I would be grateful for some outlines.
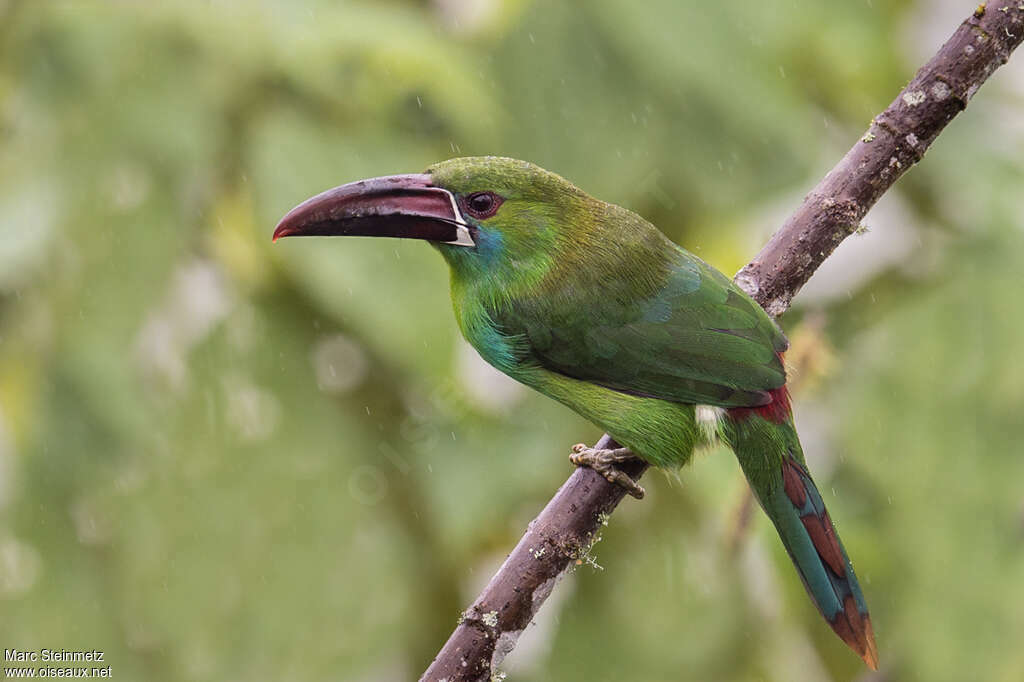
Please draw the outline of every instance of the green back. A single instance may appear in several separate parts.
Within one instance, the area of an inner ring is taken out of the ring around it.
[[[635,271],[653,265],[624,255],[619,268],[597,276],[594,288],[585,288],[563,281],[547,291],[542,287],[536,295],[517,298],[495,314],[495,320],[505,333],[525,339],[530,359],[547,369],[628,393],[678,402],[707,404],[726,407],[762,405],[770,401],[767,391],[785,384],[785,371],[777,354],[786,348],[786,339],[767,315],[730,281],[698,259],[673,245],[667,262],[656,263],[664,283],[653,292],[637,286]]]

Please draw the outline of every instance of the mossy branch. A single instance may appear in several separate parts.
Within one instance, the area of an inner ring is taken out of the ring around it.
[[[794,296],[839,243],[855,231],[866,213],[903,173],[918,161],[951,119],[964,109],[978,89],[1024,39],[1024,1],[999,0],[978,7],[886,109],[873,119],[867,131],[807,197],[761,251],[735,278],[735,282],[776,318],[787,310]],[[429,682],[489,680],[554,587],[559,577],[584,556],[626,491],[588,468],[575,470],[536,519],[481,594],[464,613],[456,629],[420,680]],[[621,467],[636,480],[648,465],[639,461]],[[595,447],[615,447],[611,438],[606,434]]]

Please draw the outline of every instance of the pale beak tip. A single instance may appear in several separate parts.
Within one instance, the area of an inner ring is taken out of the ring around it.
[[[276,243],[280,238],[289,236],[292,231],[290,226],[286,224],[286,221],[282,220],[276,227],[272,236],[272,243]]]

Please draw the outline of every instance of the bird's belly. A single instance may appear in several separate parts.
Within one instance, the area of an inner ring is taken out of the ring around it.
[[[532,368],[526,371],[513,373],[516,379],[566,405],[607,432],[620,444],[630,448],[634,453],[655,465],[666,467],[679,467],[688,462],[701,435],[695,419],[695,406],[627,394],[540,368]]]
[[[695,406],[627,394],[543,368],[534,364],[525,364],[520,361],[512,338],[500,332],[488,316],[458,315],[458,310],[474,310],[457,302],[455,306],[461,329],[466,339],[489,364],[522,383],[564,404],[609,433],[618,442],[652,464],[665,467],[678,467],[688,462],[702,432],[695,422]]]

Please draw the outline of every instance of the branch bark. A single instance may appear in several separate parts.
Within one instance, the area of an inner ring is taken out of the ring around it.
[[[873,119],[866,133],[825,177],[750,263],[738,272],[734,281],[775,318],[787,310],[794,296],[841,241],[854,232],[868,211],[902,174],[918,161],[950,120],[963,110],[982,83],[1001,65],[1024,38],[1024,1],[999,0],[978,7],[886,109]],[[590,469],[576,469],[536,519],[481,594],[464,614],[458,626],[422,677],[421,682],[489,680],[554,587],[559,577],[572,565],[583,561],[604,523],[626,493]],[[648,465],[639,461],[623,468],[636,480]],[[614,447],[614,442],[606,433],[596,447]]]

